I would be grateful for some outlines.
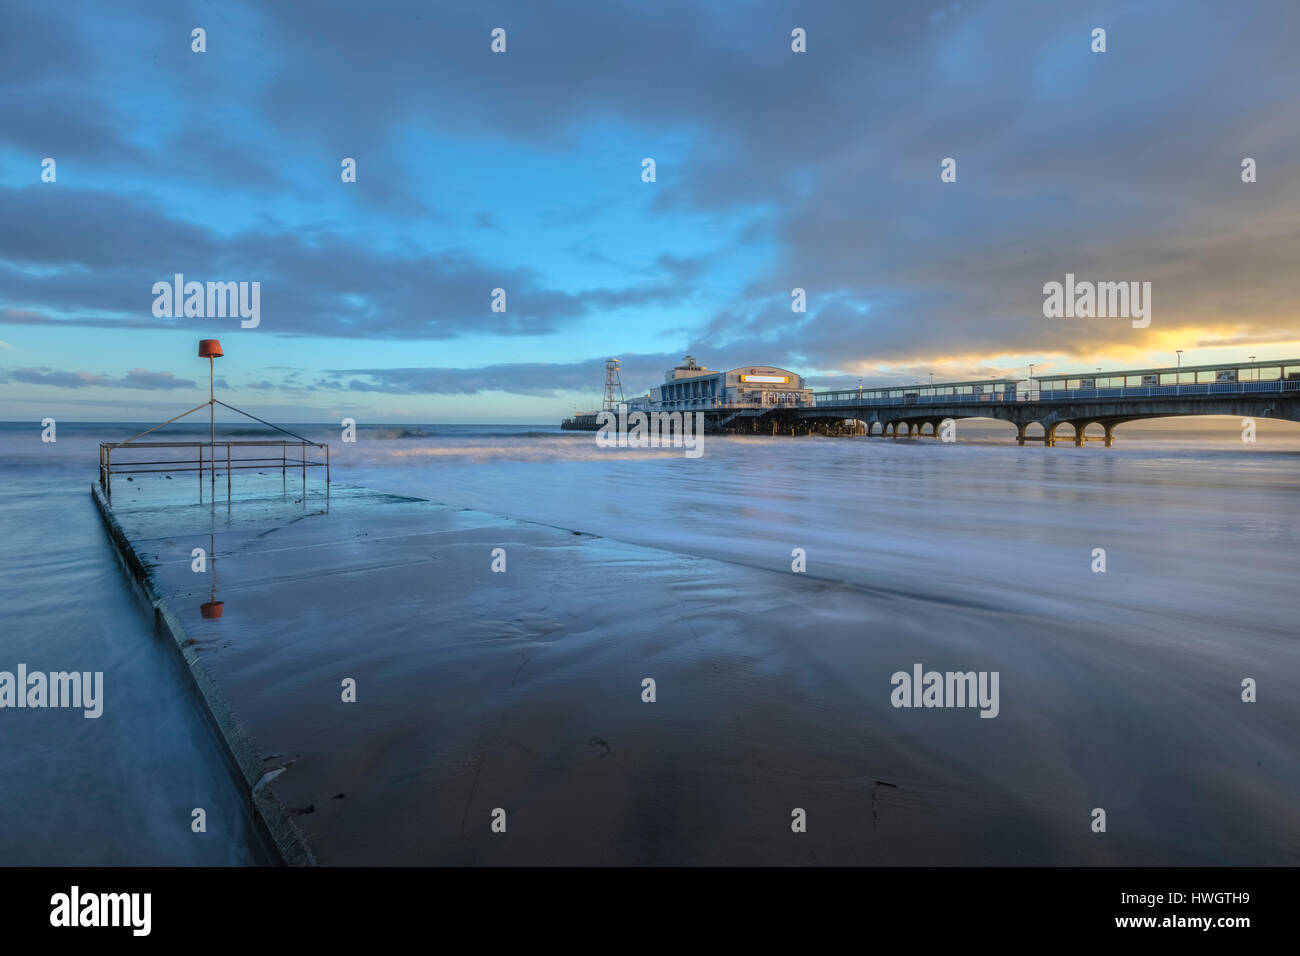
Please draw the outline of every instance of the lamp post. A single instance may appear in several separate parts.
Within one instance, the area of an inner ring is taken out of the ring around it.
[[[1251,363],[1254,363],[1256,356],[1252,355],[1248,357]],[[1258,371],[1256,368],[1254,371],[1255,376],[1254,380],[1258,381]]]
[[[214,359],[224,355],[219,340],[214,339],[204,339],[199,342],[198,357],[208,357],[210,364],[210,398],[209,402],[210,412],[210,480],[214,494],[215,482],[215,411],[214,388]]]

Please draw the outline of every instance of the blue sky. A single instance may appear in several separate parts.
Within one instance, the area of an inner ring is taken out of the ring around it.
[[[1300,356],[1295,314],[1300,226],[1297,11],[1286,3],[934,3],[341,3],[148,2],[44,4],[3,0],[0,66],[0,419],[153,419],[203,398],[197,338],[220,337],[225,400],[286,421],[552,421],[597,399],[605,357],[620,355],[629,392],[642,391],[688,351],[713,368],[758,363],[793,367],[819,386],[1024,373],[1029,361],[1045,369],[1164,366],[1181,347],[1185,362]],[[1122,320],[1045,320],[1041,286],[1064,276],[1153,282],[1153,325],[1138,331]],[[225,318],[154,318],[152,284],[179,272],[192,280],[261,282],[261,324],[253,330]],[[791,288],[807,289],[808,312],[790,312]],[[1240,161],[1256,158],[1259,181],[1241,183]],[[941,183],[939,162],[957,158],[957,182]],[[357,160],[357,183],[340,181],[342,158]],[[1091,52],[1091,29],[1107,29],[1107,52]],[[507,52],[490,52],[492,28],[506,29]],[[790,50],[792,28],[807,30],[807,53]],[[192,28],[206,29],[207,52],[191,51]],[[495,287],[506,289],[506,313],[489,310]],[[657,182],[640,179],[645,156],[656,159]],[[41,181],[43,158],[56,159],[57,181]]]

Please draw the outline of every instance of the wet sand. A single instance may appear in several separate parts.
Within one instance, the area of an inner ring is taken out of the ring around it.
[[[1238,676],[1274,667],[1278,649],[1262,639],[1252,655],[1145,645],[1069,623],[972,605],[893,595],[857,584],[747,567],[336,485],[325,514],[322,498],[251,498],[196,507],[163,500],[143,482],[114,501],[115,511],[268,771],[285,768],[269,785],[323,864],[800,864],[1295,863],[1299,846],[1293,754],[1240,724],[1254,720],[1295,722],[1295,702],[1266,710],[1239,703]],[[975,709],[895,709],[889,676],[918,662],[928,669],[1000,671],[1000,715],[982,720]],[[213,534],[220,620],[200,616],[212,582],[190,570],[191,548],[206,547]],[[1090,810],[1101,805],[1109,815],[1107,834],[1090,832]],[[807,811],[807,833],[791,832],[792,809]],[[506,549],[507,572],[492,573],[492,548]],[[357,682],[357,702],[341,701],[343,679]],[[645,677],[656,680],[657,702],[641,701]],[[495,808],[506,810],[506,833],[491,832]]]

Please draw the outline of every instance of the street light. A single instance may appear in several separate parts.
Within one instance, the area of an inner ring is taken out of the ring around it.
[[[1180,371],[1181,365],[1181,355],[1183,350],[1179,350],[1175,350],[1178,358],[1178,362],[1177,367]]]

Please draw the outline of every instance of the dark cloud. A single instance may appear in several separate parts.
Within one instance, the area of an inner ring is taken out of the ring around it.
[[[473,369],[457,368],[330,369],[318,384],[321,388],[409,395],[433,395],[474,394],[486,391],[500,391],[529,396],[550,396],[569,391],[594,390],[603,377],[603,363],[590,361],[563,365],[535,363],[505,364]]]
[[[44,367],[0,369],[0,381],[37,385],[46,385],[67,388],[78,388],[113,384],[113,380],[108,376],[77,372],[67,372]]]
[[[228,238],[170,216],[148,200],[68,187],[33,187],[0,191],[9,229],[0,230],[0,297],[7,302],[10,322],[56,322],[105,327],[172,327],[188,321],[204,328],[237,326],[233,319],[159,319],[152,316],[153,284],[181,273],[187,281],[261,281],[261,329],[285,334],[363,338],[445,339],[470,332],[504,335],[554,333],[593,309],[672,301],[683,293],[672,281],[624,288],[566,291],[545,287],[544,279],[531,269],[493,266],[456,250],[433,254],[384,252],[339,234],[248,231]],[[507,311],[491,312],[492,291],[505,289]]]
[[[181,388],[197,388],[197,383],[192,380],[178,378],[170,372],[154,372],[143,369],[132,369],[119,378],[97,373],[63,371],[46,367],[0,369],[0,381],[36,385],[55,386],[65,388],[81,388],[94,386],[127,388],[145,390],[171,390]]]
[[[172,372],[151,372],[144,369],[132,369],[126,373],[120,383],[123,387],[152,390],[169,390],[179,388],[197,388],[197,383],[193,380],[177,378]]]
[[[1251,344],[1296,337],[1294,306],[1300,287],[1300,59],[1293,54],[1300,9],[1286,0],[1266,0],[1229,11],[1208,0],[1062,5],[1033,1],[914,4],[832,0],[812,5],[698,2],[386,3],[316,0],[308,17],[297,4],[129,4],[122,15],[130,28],[96,36],[98,6],[81,3],[71,28],[34,3],[10,2],[0,40],[0,141],[37,161],[46,154],[137,174],[142,192],[74,189],[76,166],[62,165],[59,187],[0,190],[0,318],[111,327],[166,325],[149,316],[150,283],[180,270],[192,278],[263,280],[263,328],[298,335],[434,340],[475,332],[556,336],[601,310],[694,301],[713,264],[658,245],[645,253],[655,270],[625,288],[561,289],[547,275],[477,259],[455,248],[377,247],[329,225],[312,230],[265,225],[226,234],[163,207],[146,191],[151,176],[310,202],[325,187],[302,182],[275,161],[278,146],[300,143],[322,155],[322,182],[336,183],[338,157],[362,152],[356,203],[405,219],[439,217],[408,173],[424,160],[402,147],[409,133],[571,150],[593,126],[619,124],[631,168],[646,154],[660,157],[653,210],[718,218],[745,212],[738,240],[774,250],[747,287],[679,333],[702,358],[835,368],[873,360],[903,363],[1031,352],[1083,355],[1107,348],[1155,348],[1185,328],[1187,344]],[[1082,278],[1151,280],[1155,319],[1145,333],[1120,323],[1063,323],[1043,319],[1041,286],[1071,271]],[[186,105],[159,138],[102,80],[128,62]],[[481,390],[484,370],[388,369],[325,380],[359,390],[439,389],[444,380]],[[580,169],[546,218],[555,225],[600,222],[610,211],[582,189]],[[176,39],[207,23],[210,53],[196,58]],[[1238,166],[1245,155],[1259,161],[1259,182],[1242,184]],[[508,53],[488,53],[489,29],[507,27]],[[789,289],[808,289],[809,312],[790,313]],[[1107,27],[1108,53],[1089,52],[1089,30]],[[808,30],[808,53],[790,53],[790,28]],[[488,294],[506,287],[510,311],[489,313]],[[939,183],[939,160],[957,159],[958,182]],[[589,364],[546,366],[557,381]],[[480,230],[500,228],[486,211],[472,220]],[[545,382],[531,366],[515,367],[524,380]]]
[[[602,357],[569,363],[505,363],[476,368],[375,368],[331,369],[315,384],[326,389],[418,395],[476,394],[489,390],[536,397],[576,392],[598,393],[604,380],[606,360]],[[665,354],[632,354],[621,356],[621,375],[626,395],[643,394],[648,387],[661,381],[665,370],[678,363],[682,356]]]

